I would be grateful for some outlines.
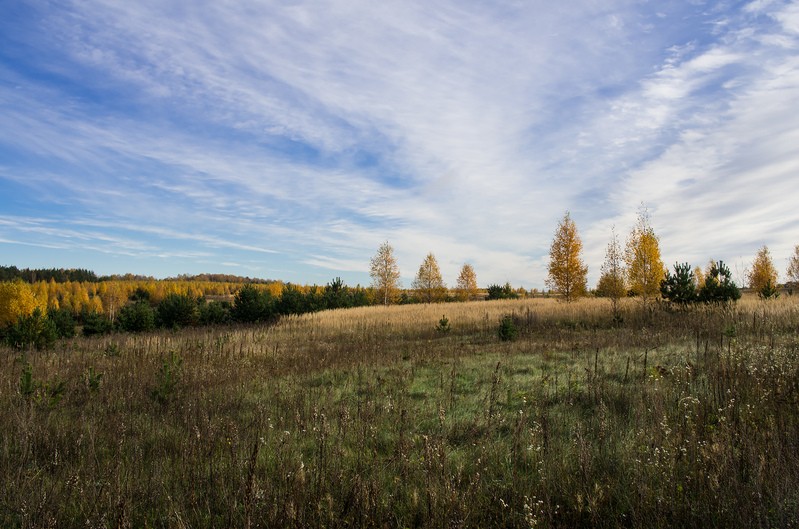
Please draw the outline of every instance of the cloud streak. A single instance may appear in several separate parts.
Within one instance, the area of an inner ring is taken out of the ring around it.
[[[369,258],[384,239],[395,245],[406,284],[427,252],[435,252],[450,283],[465,260],[475,265],[481,283],[505,281],[542,288],[549,242],[563,211],[570,210],[584,238],[591,282],[596,280],[612,224],[623,236],[642,201],[651,209],[666,261],[749,260],[762,243],[786,258],[795,241],[799,219],[791,205],[799,197],[790,182],[797,169],[798,93],[799,10],[789,2],[752,3],[735,9],[697,5],[651,6],[625,1],[543,8],[511,3],[451,2],[274,2],[202,3],[84,1],[56,3],[40,0],[3,23],[0,106],[5,121],[0,133],[0,189],[5,191],[0,236],[16,264],[60,266],[58,251],[30,253],[25,248],[74,245],[85,250],[83,266],[105,273],[131,271],[163,276],[211,270],[212,264],[300,282],[324,282],[335,274],[365,284]],[[20,219],[40,219],[34,227]]]

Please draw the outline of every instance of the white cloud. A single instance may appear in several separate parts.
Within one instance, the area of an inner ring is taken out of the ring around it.
[[[510,282],[542,287],[546,254],[557,221],[568,208],[581,229],[592,274],[596,277],[613,223],[623,235],[642,200],[652,208],[668,259],[692,259],[710,247],[746,255],[761,229],[780,246],[799,223],[788,211],[772,224],[774,203],[783,209],[794,193],[785,182],[795,165],[797,118],[785,110],[796,106],[797,6],[787,2],[753,2],[740,11],[711,12],[700,6],[648,6],[626,1],[540,7],[462,2],[423,2],[221,3],[187,6],[181,3],[90,1],[40,5],[45,34],[31,33],[29,44],[42,50],[39,68],[66,81],[35,84],[22,66],[2,66],[0,145],[36,163],[8,162],[0,171],[0,181],[34,190],[42,204],[59,205],[49,219],[66,219],[72,239],[96,238],[102,228],[164,256],[177,243],[183,253],[217,254],[219,263],[245,263],[242,253],[232,258],[219,250],[261,254],[271,270],[299,265],[364,273],[370,256],[385,238],[395,244],[407,278],[428,251],[434,251],[451,283],[463,261],[472,261],[482,282]],[[3,226],[0,235],[18,241],[20,228]]]

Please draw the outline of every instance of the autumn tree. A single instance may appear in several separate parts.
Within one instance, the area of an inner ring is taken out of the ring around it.
[[[567,302],[571,302],[575,298],[585,294],[587,281],[587,267],[581,259],[582,243],[577,231],[576,225],[570,217],[570,212],[566,212],[556,231],[550,250],[550,260],[548,268],[548,278],[546,282],[548,286],[561,293]]]
[[[773,297],[777,294],[777,271],[773,264],[768,248],[764,245],[758,252],[748,274],[748,284],[749,288],[757,292],[761,298],[766,299]]]
[[[426,257],[421,265],[413,282],[412,287],[417,293],[419,299],[426,303],[442,301],[446,296],[446,287],[443,281],[437,261],[433,254],[429,253]]]
[[[626,296],[627,291],[625,281],[625,275],[623,255],[614,227],[613,227],[611,240],[608,244],[606,251],[604,262],[601,269],[601,274],[597,288],[597,295],[609,298],[611,301],[614,318],[619,318],[619,300]]]
[[[376,255],[371,259],[370,266],[370,275],[373,281],[372,285],[378,293],[384,305],[390,304],[396,297],[399,289],[400,271],[396,260],[393,254],[393,247],[386,241],[380,246]]]
[[[627,242],[625,256],[629,286],[633,293],[640,296],[645,300],[658,296],[660,292],[660,285],[665,276],[665,269],[660,255],[659,240],[650,224],[648,212],[644,208],[639,214],[636,225],[631,232]]]
[[[476,297],[478,289],[476,274],[472,266],[468,263],[463,265],[457,280],[456,287],[458,298],[462,300],[470,300]]]
[[[697,290],[701,289],[704,285],[705,281],[705,273],[700,266],[695,266],[693,272],[694,277],[694,281]]]
[[[787,281],[792,283],[795,286],[799,286],[799,245],[797,245],[794,250],[794,254],[790,258],[788,267],[786,273]]]
[[[33,290],[29,284],[19,279],[12,280],[14,281],[0,283],[0,328],[10,325],[16,324],[20,318],[30,316],[38,307],[43,315],[46,308],[46,299],[37,299],[34,295]]]

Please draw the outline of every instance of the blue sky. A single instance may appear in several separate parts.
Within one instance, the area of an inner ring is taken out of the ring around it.
[[[161,277],[206,271],[323,284],[338,275],[350,284],[369,284],[368,261],[384,240],[393,245],[407,287],[428,251],[436,255],[447,283],[453,284],[464,261],[474,265],[480,285],[509,282],[529,288],[544,286],[548,251],[557,223],[568,209],[582,237],[591,286],[596,282],[613,225],[624,240],[642,203],[648,208],[665,260],[703,265],[711,258],[726,260],[739,280],[760,246],[768,245],[783,279],[788,257],[799,242],[799,6],[796,2],[510,1],[203,1],[32,0],[0,3],[0,263],[25,267],[81,267],[103,274],[133,272]]]

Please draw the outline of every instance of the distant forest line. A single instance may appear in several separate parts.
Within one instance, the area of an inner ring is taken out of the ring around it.
[[[39,281],[49,282],[51,279],[57,283],[74,282],[135,281],[158,281],[155,277],[128,273],[99,276],[92,270],[85,269],[45,268],[35,269],[25,268],[21,269],[15,266],[0,266],[0,281],[11,281],[17,279],[33,284]],[[248,277],[229,274],[205,274],[194,275],[184,274],[164,279],[163,281],[189,281],[266,284],[280,282],[275,280]]]

